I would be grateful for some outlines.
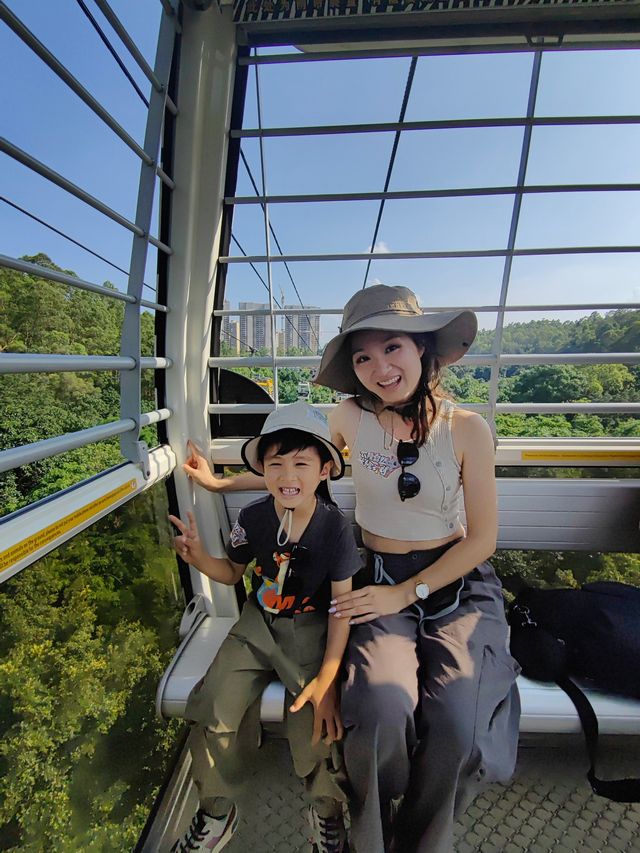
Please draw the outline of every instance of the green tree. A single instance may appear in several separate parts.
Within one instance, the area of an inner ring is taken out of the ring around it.
[[[169,550],[164,491],[161,485],[135,499],[0,587],[0,848],[42,853],[49,850],[112,853],[133,849],[164,774],[180,726],[178,720],[167,727],[155,720],[153,702],[154,689],[173,651],[180,600],[173,577],[176,561]]]
[[[585,377],[576,367],[569,365],[538,365],[521,370],[515,380],[512,387],[512,402],[567,402],[576,401],[584,398],[587,392],[587,382]]]

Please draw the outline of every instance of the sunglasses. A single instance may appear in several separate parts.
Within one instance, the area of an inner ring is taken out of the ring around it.
[[[420,491],[421,485],[418,477],[409,472],[405,472],[405,468],[415,464],[418,460],[419,456],[419,450],[414,442],[404,441],[400,441],[397,450],[397,458],[402,470],[398,482],[398,490],[401,501],[415,497]]]

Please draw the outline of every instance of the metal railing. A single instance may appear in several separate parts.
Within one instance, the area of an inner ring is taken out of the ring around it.
[[[509,403],[497,401],[502,368],[515,365],[545,365],[640,364],[637,353],[502,353],[505,316],[514,312],[573,312],[640,308],[640,302],[619,302],[510,305],[508,301],[513,258],[584,255],[640,255],[640,244],[531,246],[526,248],[516,247],[522,200],[527,196],[596,193],[628,193],[640,190],[638,182],[526,183],[533,129],[553,127],[638,126],[640,114],[612,115],[536,116],[536,104],[543,54],[549,48],[528,45],[532,60],[525,115],[503,117],[420,120],[404,121],[404,108],[398,121],[263,127],[258,68],[272,64],[322,63],[328,60],[354,61],[395,57],[412,58],[403,104],[411,88],[416,57],[485,51],[482,46],[458,48],[431,46],[411,48],[332,50],[321,49],[299,54],[256,54],[239,57],[238,64],[252,66],[256,75],[257,127],[232,127],[229,134],[233,140],[258,140],[262,174],[268,169],[262,142],[266,140],[366,134],[400,134],[424,131],[467,130],[481,128],[522,128],[517,180],[509,185],[388,190],[389,179],[394,165],[395,145],[387,165],[387,179],[380,175],[381,190],[355,192],[271,193],[252,180],[254,196],[228,193],[224,200],[230,212],[236,207],[260,205],[264,215],[265,253],[231,254],[223,245],[219,263],[226,266],[249,265],[258,273],[257,264],[266,265],[269,293],[272,300],[272,265],[314,263],[497,258],[503,261],[498,304],[473,306],[474,312],[497,314],[489,353],[466,355],[460,362],[462,367],[489,366],[489,402],[469,404],[469,408],[485,413],[495,433],[495,416],[502,413],[559,413],[640,414],[640,404],[633,402]],[[381,202],[378,220],[370,246],[374,247],[383,203],[390,200],[511,196],[513,200],[506,244],[497,247],[400,251],[315,252],[271,251],[269,205],[299,206],[301,218],[306,204],[341,205],[351,202]],[[317,368],[320,356],[279,356],[274,323],[275,317],[298,314],[333,315],[341,313],[341,308],[274,308],[273,301],[269,308],[215,310],[214,317],[270,317],[271,337],[267,355],[238,355],[216,356],[209,360],[210,368],[271,368],[275,381],[279,368]],[[274,404],[211,403],[209,411],[215,414],[263,413],[278,405],[277,389]],[[431,311],[453,311],[468,306],[452,305]],[[246,235],[233,233],[232,238],[238,247]],[[253,347],[239,340],[240,347],[252,351]]]
[[[0,452],[0,471],[5,471],[76,448],[119,435],[124,458],[140,466],[145,477],[149,475],[148,449],[139,439],[141,427],[166,420],[172,414],[168,407],[141,413],[140,378],[142,370],[165,370],[171,368],[171,360],[163,357],[140,357],[140,312],[142,308],[164,314],[169,310],[165,304],[142,298],[147,251],[150,244],[169,256],[172,247],[150,233],[153,199],[157,177],[170,192],[175,184],[159,162],[160,144],[165,110],[176,116],[177,108],[167,93],[176,32],[180,30],[177,18],[178,0],[164,0],[155,66],[150,66],[106,0],[95,1],[130,55],[151,84],[144,142],[139,144],[28,27],[0,0],[0,18],[19,39],[140,159],[141,169],[135,222],[131,220],[7,139],[0,138],[0,151],[132,233],[131,260],[127,271],[128,285],[126,293],[20,259],[0,254],[0,266],[125,303],[120,356],[107,356],[16,353],[0,353],[0,374],[94,371],[118,371],[121,381],[120,419],[112,422]]]

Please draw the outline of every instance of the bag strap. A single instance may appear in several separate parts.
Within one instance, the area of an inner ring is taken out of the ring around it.
[[[640,802],[640,778],[631,778],[616,780],[604,780],[598,779],[595,773],[598,739],[599,734],[597,717],[586,695],[569,677],[563,677],[556,682],[567,694],[577,710],[583,729],[590,766],[587,777],[592,789],[596,794],[617,802]]]

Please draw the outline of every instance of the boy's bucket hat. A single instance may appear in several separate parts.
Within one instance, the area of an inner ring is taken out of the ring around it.
[[[362,330],[386,330],[407,333],[434,333],[435,343],[435,353],[441,366],[454,363],[466,353],[475,338],[477,330],[477,319],[475,313],[469,310],[441,313],[423,313],[414,294],[410,289],[400,286],[375,285],[357,292],[345,305],[340,333],[327,344],[323,353],[319,370],[314,383],[350,394],[357,394],[359,388],[352,364],[351,353],[345,343],[348,336],[354,332]]]
[[[321,411],[301,400],[295,403],[283,406],[270,413],[265,421],[260,434],[248,440],[243,446],[241,450],[242,459],[252,472],[260,475],[264,474],[263,466],[258,459],[258,445],[261,438],[265,435],[286,429],[292,429],[311,434],[325,446],[331,455],[332,463],[330,478],[335,480],[343,476],[345,465],[342,455],[331,441],[331,436],[327,418]]]

